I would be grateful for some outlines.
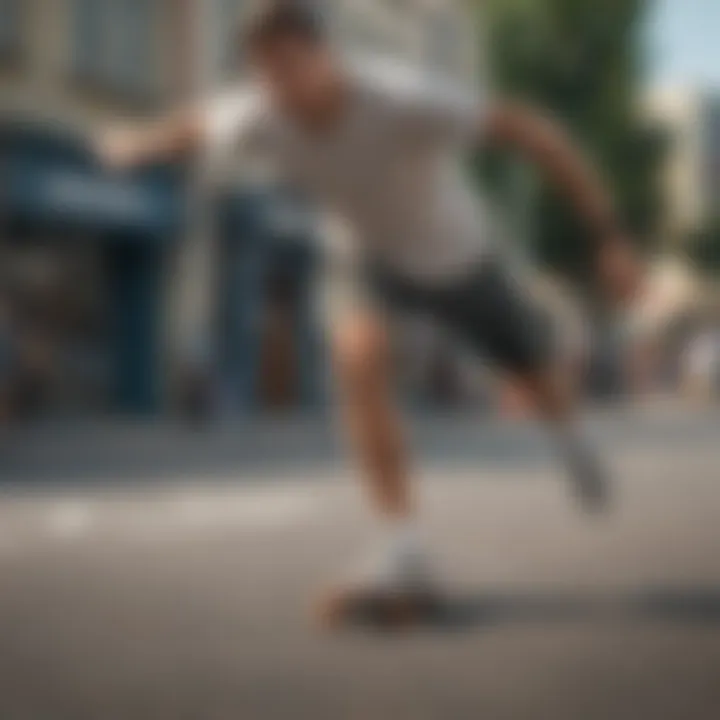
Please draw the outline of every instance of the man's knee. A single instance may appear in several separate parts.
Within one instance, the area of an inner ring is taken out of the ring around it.
[[[521,379],[522,386],[538,412],[542,415],[549,418],[561,418],[571,412],[575,404],[575,395],[573,386],[566,372],[554,367],[546,369],[541,372],[529,374]]]
[[[349,321],[334,333],[333,343],[334,359],[340,379],[348,389],[364,390],[373,385],[384,382],[387,369],[388,351],[386,333],[381,323],[371,318],[364,317]]]

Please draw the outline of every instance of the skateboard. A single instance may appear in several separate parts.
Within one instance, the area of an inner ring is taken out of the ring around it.
[[[337,630],[349,627],[364,627],[382,630],[401,630],[433,624],[441,618],[445,603],[438,593],[430,592],[406,592],[384,593],[354,589],[335,589],[324,596],[318,604],[316,610],[316,619],[321,627],[330,630]]]

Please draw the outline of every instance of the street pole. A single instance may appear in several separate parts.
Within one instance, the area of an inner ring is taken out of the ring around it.
[[[188,196],[186,232],[179,252],[176,279],[175,326],[174,354],[180,378],[202,378],[203,384],[211,381],[215,363],[215,329],[217,252],[217,240],[213,221],[210,173],[207,153],[200,152],[192,159]],[[215,54],[216,0],[187,0],[185,20],[188,24],[188,31],[190,60],[187,68],[189,93],[193,102],[202,103],[210,94],[215,85],[217,66]]]

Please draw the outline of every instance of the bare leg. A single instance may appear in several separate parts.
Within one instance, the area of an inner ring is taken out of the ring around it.
[[[336,325],[333,334],[333,350],[346,425],[363,472],[363,478],[374,510],[381,521],[380,542],[344,582],[329,593],[320,604],[320,617],[325,622],[342,622],[369,611],[371,615],[385,616],[388,622],[395,623],[408,615],[430,612],[436,590],[424,550],[416,532],[407,454],[401,431],[401,423],[391,390],[388,341],[382,320],[369,311],[356,311]]]
[[[335,366],[340,388],[342,407],[351,441],[359,458],[374,509],[382,516],[395,521],[412,516],[412,504],[406,451],[397,410],[393,401],[389,363],[388,339],[382,321],[369,313],[358,313],[334,331],[333,344]]]
[[[563,371],[554,366],[538,373],[524,376],[521,380],[522,385],[526,388],[538,412],[543,419],[557,426],[572,425],[575,419],[577,406],[576,397],[571,382]]]
[[[576,493],[587,511],[599,511],[607,507],[609,491],[606,474],[600,463],[599,458],[583,434],[580,426],[581,422],[577,410],[577,395],[571,377],[562,366],[557,365],[535,374],[524,375],[520,381],[533,399],[541,418],[553,426],[557,436],[559,449],[569,469]]]

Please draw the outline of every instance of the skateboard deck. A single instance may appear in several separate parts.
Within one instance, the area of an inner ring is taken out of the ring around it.
[[[316,618],[322,628],[336,630],[349,627],[365,627],[383,630],[401,630],[431,624],[441,618],[445,604],[443,599],[439,594],[427,592],[382,593],[362,591],[355,589],[336,589],[326,594],[317,605]]]

